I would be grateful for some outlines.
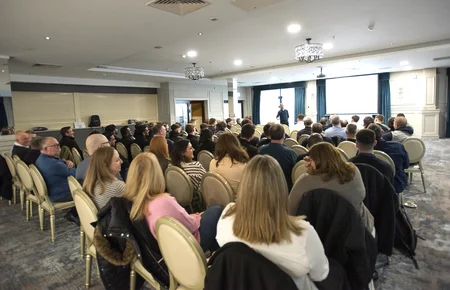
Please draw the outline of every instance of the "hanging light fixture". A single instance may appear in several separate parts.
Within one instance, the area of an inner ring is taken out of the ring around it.
[[[204,69],[201,67],[196,67],[196,63],[193,63],[193,65],[194,66],[185,68],[185,77],[191,80],[197,81],[198,80],[203,78],[204,76]]]
[[[308,38],[306,39],[307,43],[305,44],[300,45],[296,47],[295,48],[295,58],[296,60],[309,63],[319,59],[323,58],[324,55],[323,50],[323,45],[319,43],[310,43],[311,39],[312,38]]]

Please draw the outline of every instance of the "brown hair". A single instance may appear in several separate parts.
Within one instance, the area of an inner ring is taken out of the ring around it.
[[[285,241],[291,242],[291,232],[298,236],[304,231],[298,224],[298,220],[305,217],[297,217],[289,216],[288,211],[288,190],[286,181],[281,168],[277,161],[272,157],[268,155],[257,155],[251,159],[244,169],[240,185],[238,190],[236,203],[230,206],[229,210],[224,214],[223,218],[234,216],[233,229],[234,236],[251,243],[266,244],[281,243]]]
[[[105,190],[105,183],[113,181],[117,179],[111,172],[109,168],[113,158],[116,150],[112,147],[101,147],[96,150],[91,156],[86,174],[86,177],[83,183],[83,189],[88,195],[94,196],[95,188],[98,184],[100,186],[102,194]]]
[[[230,157],[233,164],[236,162],[245,163],[249,161],[249,156],[245,150],[241,146],[238,140],[232,133],[226,133],[221,135],[216,144],[215,149],[215,153],[217,161],[216,166],[217,168],[221,160],[226,156]]]
[[[343,184],[353,180],[355,173],[355,166],[351,163],[345,161],[339,150],[329,143],[324,142],[313,145],[310,149],[309,154],[310,158],[314,161],[316,169],[309,168],[308,171],[309,174],[314,175],[323,174],[323,181],[328,181],[336,177],[339,181],[340,184]]]
[[[164,136],[155,136],[151,139],[149,147],[151,153],[155,154],[157,157],[164,158],[170,161],[167,142]]]

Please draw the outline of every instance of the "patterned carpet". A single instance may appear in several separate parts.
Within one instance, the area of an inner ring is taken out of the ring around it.
[[[407,209],[411,220],[419,235],[427,240],[419,240],[416,252],[420,270],[416,270],[410,259],[398,253],[391,256],[391,265],[382,267],[385,260],[381,256],[378,268],[380,278],[375,283],[377,290],[407,289],[412,290],[450,290],[450,175],[448,171],[450,167],[450,139],[426,140],[427,152],[424,159],[427,187],[427,193],[423,193],[419,175],[414,175],[413,184],[405,192],[405,200],[414,200],[418,205],[418,209]],[[44,233],[40,231],[35,207],[33,218],[27,223],[25,219],[25,212],[20,210],[20,204],[9,206],[7,201],[2,200],[0,206],[0,289],[84,289],[85,279],[85,261],[80,258],[79,231],[78,227],[64,220],[62,212],[56,219],[56,238],[55,243],[51,242],[49,226],[49,217],[46,216]],[[101,281],[97,276],[97,269],[93,265],[92,270],[91,289],[103,289]]]

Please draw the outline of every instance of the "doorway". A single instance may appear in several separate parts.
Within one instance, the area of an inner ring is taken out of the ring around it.
[[[183,128],[188,124],[191,119],[196,120],[196,127],[199,132],[200,130],[200,124],[206,119],[205,112],[205,101],[177,100],[175,109],[176,121],[182,124]]]

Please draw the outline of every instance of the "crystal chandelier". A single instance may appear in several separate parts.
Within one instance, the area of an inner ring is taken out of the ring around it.
[[[193,65],[194,66],[185,68],[185,77],[191,80],[197,81],[198,80],[203,78],[204,76],[204,69],[201,67],[195,67],[196,63],[193,63]]]
[[[306,39],[307,43],[305,44],[300,45],[296,47],[295,48],[295,58],[296,60],[309,63],[319,59],[323,58],[324,54],[323,53],[323,45],[319,43],[310,43],[311,39],[312,38],[308,38]]]

